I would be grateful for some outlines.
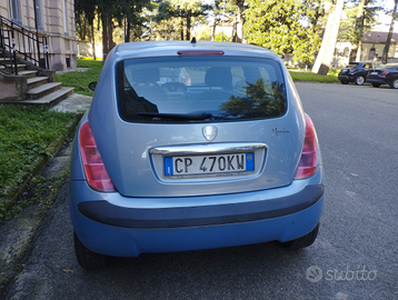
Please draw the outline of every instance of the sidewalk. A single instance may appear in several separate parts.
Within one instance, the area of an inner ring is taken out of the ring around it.
[[[77,94],[72,94],[72,95],[65,99],[61,101],[49,110],[57,110],[63,112],[72,112],[76,113],[76,112],[84,110],[85,111],[89,109],[91,104],[92,98],[93,97]]]
[[[38,204],[23,209],[23,211],[15,218],[0,225],[0,300],[3,290],[23,268],[23,260],[26,254],[28,253],[37,231],[45,219],[41,217],[42,213]],[[66,137],[64,142],[60,142],[61,146],[57,153],[39,173],[43,178],[50,179],[60,175],[70,164],[71,142],[66,142]],[[75,112],[88,110],[91,104],[92,97],[77,94],[73,94],[50,109],[64,112]]]

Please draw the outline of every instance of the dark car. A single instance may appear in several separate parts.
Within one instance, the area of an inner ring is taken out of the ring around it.
[[[349,64],[346,68],[342,69],[339,73],[338,78],[342,84],[348,84],[349,82],[353,82],[357,85],[362,85],[365,83],[369,69],[373,69],[377,67],[376,66],[375,62],[354,62]]]
[[[378,87],[383,84],[388,84],[392,88],[398,89],[398,64],[384,64],[386,65],[381,65],[380,68],[374,69],[373,69],[368,72],[367,81],[371,83],[373,87]]]

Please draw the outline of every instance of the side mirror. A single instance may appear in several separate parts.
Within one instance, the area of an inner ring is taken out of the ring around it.
[[[89,89],[93,91],[95,91],[97,84],[97,82],[92,82],[90,83],[89,84]]]

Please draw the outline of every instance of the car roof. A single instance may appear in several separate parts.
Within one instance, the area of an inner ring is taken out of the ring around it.
[[[193,43],[189,41],[148,41],[144,42],[135,42],[119,44],[114,50],[114,53],[120,56],[125,56],[134,55],[134,57],[146,57],[177,56],[177,51],[191,51],[195,50],[199,51],[204,50],[219,50],[224,52],[224,56],[233,56],[256,57],[267,57],[278,58],[278,56],[273,52],[267,49],[261,47],[238,43],[220,42],[200,41]]]
[[[368,64],[366,63],[372,64],[376,64],[379,62],[375,61],[361,61],[359,62],[352,62],[349,64]]]

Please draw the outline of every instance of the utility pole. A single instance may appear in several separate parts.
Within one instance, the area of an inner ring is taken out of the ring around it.
[[[334,52],[339,30],[340,22],[341,15],[344,3],[344,0],[337,0],[337,5],[336,3],[335,10],[329,16],[322,43],[321,47],[312,69],[312,72],[316,73],[319,75],[327,75]]]

